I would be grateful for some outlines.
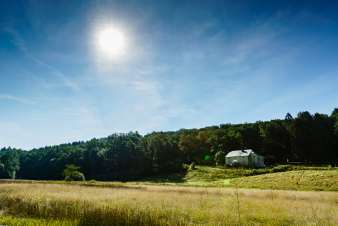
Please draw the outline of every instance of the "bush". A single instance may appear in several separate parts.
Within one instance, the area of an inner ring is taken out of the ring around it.
[[[71,173],[73,174],[68,175],[65,177],[65,181],[85,181],[85,177],[84,174],[78,171],[74,171],[74,172]]]
[[[272,173],[277,172],[283,172],[287,171],[291,169],[291,167],[287,165],[278,165],[280,166],[276,166],[271,169],[271,171]]]
[[[66,165],[66,169],[65,167],[64,172],[65,180],[68,181],[85,181],[85,177],[84,174],[79,171],[80,169],[81,168],[77,166],[70,164],[72,165]]]
[[[251,171],[251,175],[259,175],[268,173],[271,171],[268,169],[263,168],[261,169],[254,169]]]

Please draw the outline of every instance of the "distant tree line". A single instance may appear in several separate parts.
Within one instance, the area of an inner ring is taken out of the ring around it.
[[[63,179],[66,166],[76,166],[87,179],[110,180],[129,180],[157,174],[166,174],[181,171],[183,163],[210,164],[223,164],[225,154],[231,150],[249,148],[264,156],[267,164],[272,164],[294,162],[299,162],[311,164],[338,164],[338,109],[335,109],[330,116],[318,113],[301,112],[294,118],[288,113],[284,120],[258,121],[254,123],[232,124],[225,124],[197,129],[183,129],[173,132],[155,132],[142,136],[136,132],[132,132],[125,134],[114,134],[105,138],[95,139],[85,142],[77,142],[45,147],[26,151],[9,147],[0,149],[0,178],[51,179]]]

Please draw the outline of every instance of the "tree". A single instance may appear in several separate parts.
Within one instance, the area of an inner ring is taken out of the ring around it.
[[[5,166],[4,164],[0,162],[0,178],[6,177]]]
[[[84,181],[85,179],[85,178],[84,174],[80,172],[80,167],[76,166],[72,164],[68,165],[66,165],[66,167],[63,172],[64,176],[66,181]]]
[[[336,164],[337,164],[338,160],[338,108],[335,108],[332,113],[330,117],[333,121],[334,125],[333,140],[334,138],[333,144],[333,148],[331,160],[331,163]],[[334,162],[335,161],[337,162]]]
[[[221,146],[223,147],[222,150],[224,150],[227,152],[232,151],[230,150],[242,149],[243,147],[243,141],[242,136],[238,128],[239,127],[229,127],[225,132],[223,136],[220,139]]]
[[[92,139],[87,143],[86,147],[83,151],[83,170],[88,178],[95,178],[95,176],[98,172],[100,168],[101,159],[98,153],[102,148],[102,146],[99,140],[97,139]]]
[[[240,128],[241,140],[242,144],[241,145],[243,149],[252,149],[258,151],[256,152],[260,152],[262,148],[262,145],[263,141],[261,136],[260,131],[258,124],[259,123],[254,123],[256,124],[245,124],[241,127]]]
[[[311,114],[310,113],[306,111],[307,112],[299,112],[297,116],[290,124],[288,128],[289,128],[289,132],[291,136],[291,145],[293,157],[294,162],[295,161],[299,161],[308,162],[308,153],[311,152],[312,144],[313,133],[312,129],[312,123],[313,119]]]
[[[10,148],[5,148],[1,150],[2,154],[0,159],[1,163],[2,161],[3,169],[6,173],[11,179],[15,179],[16,178],[16,174],[17,172],[20,168],[19,154],[19,150],[14,149]]]
[[[287,113],[285,117],[285,120],[288,121],[293,120],[293,116],[289,113]]]
[[[147,169],[145,161],[145,153],[143,149],[142,141],[142,137],[137,133],[129,133],[127,134],[114,134],[110,136],[106,139],[104,144],[97,153],[102,170],[100,173],[100,177],[103,179],[114,179],[125,180],[125,178],[131,178],[140,175],[146,171]]]
[[[322,163],[334,161],[337,161],[337,159],[333,160],[334,156],[333,152],[334,148],[334,122],[331,118],[324,114],[317,114],[311,115],[308,111],[298,113],[297,118],[294,119],[289,127],[291,136],[292,152],[296,160],[311,163]]]
[[[290,136],[288,131],[284,124],[282,120],[275,120],[264,124],[261,128],[261,132],[263,139],[263,153],[265,157],[266,162],[271,163],[286,163],[288,159],[292,157],[291,155]]]
[[[149,159],[151,160],[152,169],[154,173],[165,173],[176,172],[182,169],[182,156],[179,154],[177,140],[175,136],[171,134],[161,133],[153,133],[145,137],[145,150]]]
[[[217,166],[220,166],[225,164],[225,153],[222,151],[218,151],[215,155],[214,159]]]
[[[194,133],[189,132],[185,132],[180,136],[178,146],[186,158],[187,163],[191,163],[191,161],[194,161],[199,162],[197,157],[199,152],[199,141],[197,137]]]

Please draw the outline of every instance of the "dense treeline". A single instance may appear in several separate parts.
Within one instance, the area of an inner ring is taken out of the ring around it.
[[[116,179],[121,180],[133,179],[156,174],[165,174],[182,170],[182,164],[194,162],[200,164],[222,164],[226,153],[231,150],[236,149],[250,148],[265,156],[266,163],[271,164],[279,163],[296,162],[315,164],[338,164],[338,109],[335,109],[330,116],[317,113],[312,115],[308,112],[301,112],[294,118],[288,113],[284,120],[259,121],[255,123],[234,124],[226,124],[198,129],[184,129],[174,132],[155,132],[142,136],[136,132],[125,134],[114,134],[106,138],[95,139],[85,142],[77,142],[35,149],[28,151],[10,148],[4,148],[0,150],[0,178],[51,179],[60,179],[64,178],[63,171],[67,165],[72,164],[80,167],[87,179],[112,180]]]

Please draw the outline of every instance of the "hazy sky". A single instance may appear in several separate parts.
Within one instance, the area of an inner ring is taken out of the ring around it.
[[[105,136],[115,132],[138,131],[142,133],[161,130],[176,130],[182,128],[192,128],[225,123],[253,122],[257,120],[267,120],[284,117],[287,112],[294,114],[304,110],[329,114],[338,104],[338,7],[331,1],[237,1],[164,1],[68,1],[28,1],[0,0],[0,146],[11,146],[29,149],[35,147]],[[106,24],[117,27],[124,35],[126,42],[126,53],[118,59],[108,61],[96,51],[96,33]]]

